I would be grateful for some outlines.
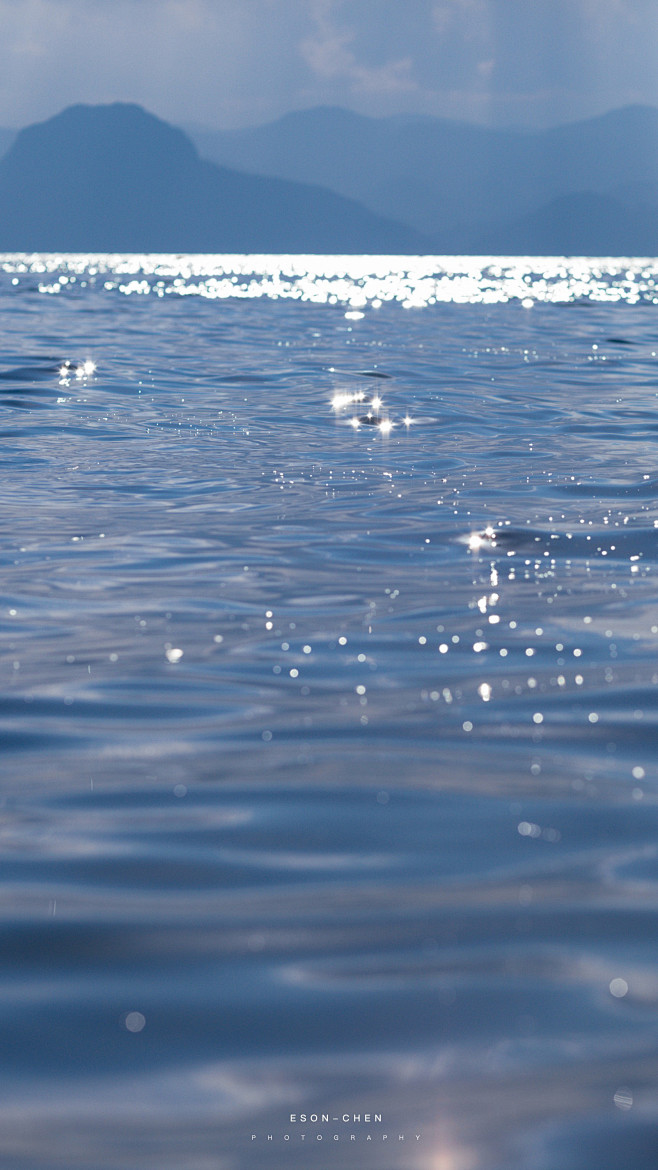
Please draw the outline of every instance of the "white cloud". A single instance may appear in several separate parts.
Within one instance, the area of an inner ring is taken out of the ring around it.
[[[379,66],[371,66],[359,61],[352,47],[356,37],[355,29],[337,25],[334,18],[334,3],[330,0],[314,0],[310,10],[315,27],[312,34],[301,41],[300,49],[303,59],[310,69],[320,78],[334,80],[343,78],[353,93],[386,94],[418,90],[418,85],[412,75],[413,61],[410,56],[391,60]]]
[[[491,8],[490,0],[434,0],[432,11],[432,19],[435,32],[442,36],[456,32],[465,39],[482,39],[488,34],[490,22]]]
[[[135,101],[173,122],[224,126],[262,123],[292,109],[321,104],[344,105],[370,114],[421,112],[459,118],[544,124],[586,115],[636,100],[658,105],[658,0],[0,0],[0,126],[18,126],[45,118],[73,102]]]

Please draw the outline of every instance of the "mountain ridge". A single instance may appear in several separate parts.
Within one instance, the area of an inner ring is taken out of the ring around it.
[[[231,252],[384,253],[416,254],[433,250],[430,241],[414,230],[369,211],[351,199],[313,185],[242,173],[200,158],[195,145],[183,131],[130,102],[98,106],[74,104],[47,121],[22,129],[0,162],[0,249],[6,251]]]
[[[484,237],[501,253],[515,222],[525,239],[529,216],[551,217],[547,208],[564,197],[590,194],[592,199],[613,195],[625,184],[658,186],[658,109],[636,104],[556,127],[539,130],[493,129],[445,119],[396,117],[376,119],[331,106],[292,112],[265,126],[242,131],[225,131],[195,136],[200,150],[246,169],[316,181],[344,195],[350,195],[381,215],[388,215],[432,237],[439,253],[480,252]],[[601,218],[597,252],[609,255],[614,242],[609,222]],[[572,210],[583,209],[582,236],[592,239],[582,201],[573,203]],[[622,213],[631,218],[634,203],[621,200]],[[541,255],[541,231],[529,241]],[[627,232],[629,242],[643,243],[638,219],[636,238]]]
[[[658,254],[658,109],[639,105],[628,106],[591,118],[538,131],[500,130],[418,114],[373,119],[335,106],[292,112],[264,127],[192,137],[131,102],[96,106],[77,104],[18,133],[0,161],[0,249],[7,251],[107,251],[372,253],[645,255]],[[200,157],[208,141],[230,146],[242,169]],[[247,165],[256,165],[279,174],[252,173]]]

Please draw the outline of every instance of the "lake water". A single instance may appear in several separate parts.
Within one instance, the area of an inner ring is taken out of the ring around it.
[[[362,258],[4,256],[0,260],[2,318],[0,516],[2,955],[0,1165],[6,1170],[654,1170],[658,1160],[658,267],[657,262]]]

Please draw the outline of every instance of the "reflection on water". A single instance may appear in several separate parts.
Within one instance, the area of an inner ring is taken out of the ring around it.
[[[94,288],[126,295],[189,296],[214,300],[262,298],[347,306],[346,319],[356,321],[363,319],[365,309],[378,309],[392,301],[408,309],[443,303],[464,304],[496,304],[517,300],[526,309],[538,302],[658,303],[658,265],[655,259],[625,258],[592,260],[588,258],[384,256],[166,255],[0,254],[1,269],[12,278],[12,284],[48,294],[75,293]],[[614,345],[633,344],[625,335],[607,339]]]
[[[657,360],[653,261],[536,261],[286,257],[12,257],[2,261],[3,350],[0,372],[1,483],[0,716],[4,760],[1,796],[2,1066],[0,1164],[18,1170],[257,1170],[262,1166],[349,1170],[653,1170],[658,1157],[656,907],[658,885],[656,500]]]

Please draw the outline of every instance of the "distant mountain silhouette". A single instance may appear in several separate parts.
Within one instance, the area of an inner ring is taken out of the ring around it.
[[[17,132],[8,128],[0,127],[0,157],[7,151],[15,139]]]
[[[539,132],[496,130],[424,116],[373,119],[334,107],[291,113],[271,125],[232,132],[193,131],[199,150],[226,166],[201,158],[189,136],[134,105],[119,103],[105,106],[75,106],[18,134],[0,130],[0,148],[10,145],[0,164],[0,250],[216,252],[658,255],[658,110],[635,105],[600,117]]]
[[[631,206],[613,197],[586,192],[558,197],[537,211],[512,222],[493,226],[474,241],[474,250],[477,254],[616,256],[658,256],[658,211],[653,207],[636,202]]]
[[[195,131],[193,137],[204,156],[250,171],[321,184],[433,237],[438,253],[480,252],[486,240],[490,252],[542,253],[558,239],[572,242],[568,250],[581,254],[628,254],[628,241],[643,255],[654,251],[651,209],[658,208],[658,109],[633,105],[595,118],[542,131],[497,130],[429,117],[368,118],[345,110],[323,107],[289,114],[270,125],[232,132]],[[600,198],[618,201],[617,209],[610,202],[604,207]],[[615,223],[615,212],[621,216],[621,225]]]
[[[102,106],[75,105],[45,122],[22,129],[0,163],[0,250],[147,252],[419,253],[433,250],[430,241],[415,230],[376,215],[353,200],[313,185],[243,174],[201,159],[187,135],[135,105],[120,103]]]
[[[270,125],[232,132],[193,133],[193,138],[203,156],[246,171],[319,184],[362,203],[378,213],[398,219],[433,237],[449,231],[490,210],[486,194],[495,158],[500,157],[496,136],[486,129],[423,117],[370,118],[332,106],[290,113]]]

